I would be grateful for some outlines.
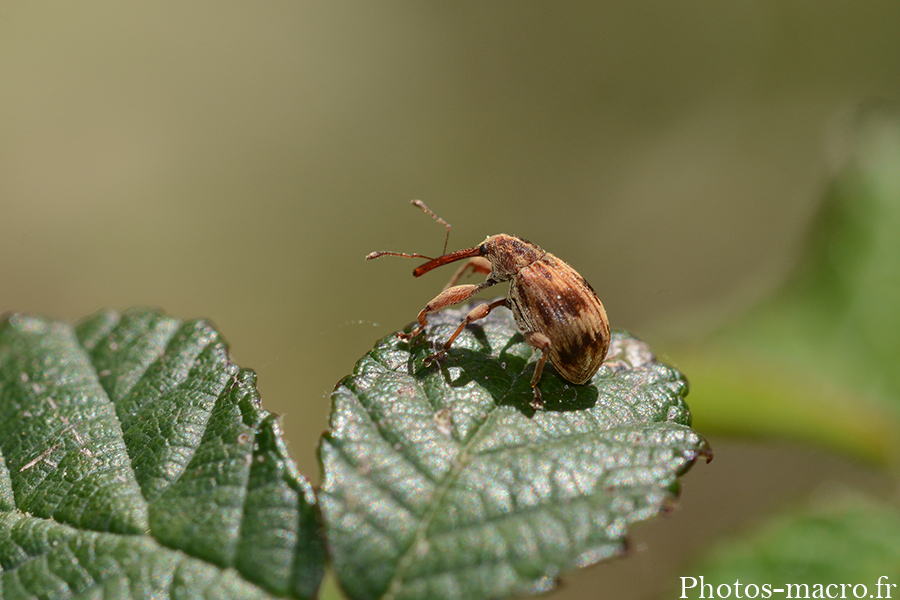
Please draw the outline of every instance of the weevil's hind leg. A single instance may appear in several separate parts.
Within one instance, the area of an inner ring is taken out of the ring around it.
[[[541,350],[541,356],[537,362],[533,376],[530,383],[534,393],[534,398],[530,405],[537,410],[543,407],[542,397],[537,385],[541,377],[544,366],[548,358],[548,353],[551,344],[549,338],[544,334],[537,332],[524,332],[524,336],[527,343],[536,349]]]
[[[460,303],[466,300],[480,291],[496,283],[490,280],[479,284],[473,284],[456,286],[444,290],[427,304],[420,312],[417,317],[418,323],[417,327],[410,333],[398,333],[397,337],[405,340],[409,340],[422,332],[427,325],[427,315],[440,310],[446,307]]]
[[[444,290],[451,288],[463,277],[467,270],[471,269],[473,272],[488,275],[490,274],[492,269],[490,261],[484,257],[473,257],[464,263],[454,274],[445,286]]]

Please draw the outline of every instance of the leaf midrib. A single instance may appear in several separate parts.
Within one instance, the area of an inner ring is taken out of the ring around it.
[[[451,462],[453,465],[441,479],[437,487],[437,493],[433,496],[426,514],[420,521],[416,528],[410,544],[397,562],[397,566],[382,596],[383,600],[391,600],[396,597],[405,579],[405,575],[409,567],[415,559],[416,550],[426,538],[426,533],[441,507],[448,492],[463,471],[469,464],[469,451],[479,439],[479,434],[489,422],[493,420],[499,406],[495,402],[485,418],[480,422]],[[423,395],[428,397],[425,387],[419,380],[415,380]]]

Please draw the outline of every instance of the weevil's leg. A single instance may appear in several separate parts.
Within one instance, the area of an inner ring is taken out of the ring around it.
[[[445,351],[449,349],[452,343],[469,323],[486,317],[491,311],[500,306],[506,306],[506,298],[502,298],[490,303],[478,305],[470,311],[464,320],[446,342],[444,343],[443,348]]]
[[[506,305],[506,299],[502,298],[490,303],[478,305],[469,312],[463,321],[443,345],[442,350],[425,358],[426,365],[431,362],[444,356],[451,346],[453,342],[469,323],[484,318],[495,308]]]
[[[417,317],[418,325],[411,333],[398,333],[397,336],[402,339],[408,340],[414,337],[423,331],[427,324],[427,315],[447,307],[464,301],[483,289],[495,284],[493,281],[487,281],[480,284],[473,284],[456,286],[444,290],[427,304],[420,312]]]
[[[548,358],[548,353],[550,346],[550,339],[544,334],[537,332],[526,332],[524,335],[526,342],[534,348],[541,350],[542,354],[537,363],[530,383],[534,393],[534,398],[531,404],[533,408],[540,409],[543,405],[541,394],[537,386],[540,379],[545,364]]]
[[[486,275],[490,274],[492,269],[490,261],[484,257],[472,257],[462,265],[451,278],[444,288],[445,290],[452,287],[461,279],[468,269],[470,269],[474,272]]]

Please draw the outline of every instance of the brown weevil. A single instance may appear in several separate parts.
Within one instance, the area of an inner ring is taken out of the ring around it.
[[[537,386],[545,364],[548,359],[562,377],[574,384],[584,384],[593,377],[606,357],[610,340],[610,329],[605,309],[593,289],[581,275],[559,258],[524,239],[505,234],[490,235],[479,245],[446,254],[450,226],[431,211],[419,200],[412,202],[447,228],[443,255],[433,258],[420,254],[377,251],[366,256],[366,261],[386,255],[425,259],[429,261],[412,271],[416,278],[435,268],[467,258],[442,291],[419,312],[417,326],[409,333],[397,333],[398,337],[408,340],[422,332],[426,327],[428,314],[462,302],[479,292],[500,282],[510,281],[508,297],[474,307],[438,352],[428,357],[428,362],[442,357],[467,324],[487,316],[494,309],[502,305],[509,308],[527,343],[542,352],[530,382],[534,392],[533,406],[540,407],[543,403]],[[455,285],[468,269],[488,276],[481,284]]]

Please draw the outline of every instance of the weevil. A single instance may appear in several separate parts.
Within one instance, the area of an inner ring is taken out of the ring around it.
[[[602,303],[588,282],[567,263],[525,239],[505,234],[492,235],[476,246],[446,253],[450,225],[431,211],[419,200],[412,202],[448,228],[442,255],[434,258],[420,254],[378,251],[367,254],[366,260],[387,256],[427,259],[425,263],[415,268],[412,275],[418,277],[438,267],[461,260],[467,260],[453,276],[443,290],[419,312],[416,327],[409,333],[397,333],[398,337],[408,340],[420,334],[427,325],[427,315],[464,301],[481,291],[504,281],[510,282],[508,296],[473,308],[444,344],[441,350],[427,358],[426,363],[441,358],[468,324],[483,318],[497,307],[504,306],[511,310],[516,323],[528,344],[542,352],[530,382],[534,393],[533,407],[541,407],[542,401],[538,386],[545,363],[549,360],[563,378],[574,384],[583,384],[589,381],[599,369],[607,354],[610,338],[608,318]],[[468,270],[488,276],[481,284],[455,285]]]

